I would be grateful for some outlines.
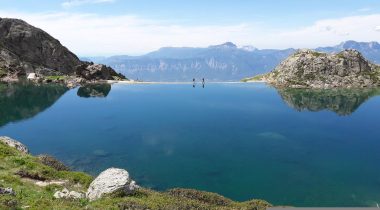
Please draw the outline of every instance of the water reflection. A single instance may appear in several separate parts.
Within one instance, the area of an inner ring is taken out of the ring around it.
[[[301,89],[285,88],[283,89],[278,89],[278,92],[284,101],[291,107],[299,111],[306,110],[314,112],[324,110],[329,110],[334,112],[342,116],[351,114],[357,110],[364,102],[373,97],[380,95],[380,88],[356,89],[331,89],[327,90],[321,89]]]
[[[54,84],[44,85],[37,85],[28,83],[14,84],[6,84],[0,83],[0,127],[5,125],[10,122],[14,122],[33,117],[34,116],[43,111],[55,103],[68,89],[64,86]]]
[[[80,97],[88,98],[93,97],[107,97],[111,90],[111,85],[109,84],[88,84],[79,88],[77,94]]]

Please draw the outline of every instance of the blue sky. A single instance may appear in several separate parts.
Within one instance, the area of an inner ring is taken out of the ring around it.
[[[174,0],[42,0],[0,0],[0,17],[6,17],[21,18],[32,24],[45,30],[57,38],[75,52],[84,55],[142,54],[164,46],[187,46],[202,47],[227,41],[232,41],[239,45],[253,45],[260,48],[314,47],[335,44],[341,41],[352,39],[360,41],[380,41],[380,0],[227,0],[190,0],[186,1]]]

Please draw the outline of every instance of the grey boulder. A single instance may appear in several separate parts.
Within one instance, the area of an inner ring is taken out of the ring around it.
[[[1,188],[0,186],[0,195],[16,195],[16,194],[12,188]]]
[[[113,193],[121,190],[127,195],[132,193],[139,188],[134,181],[130,178],[129,174],[126,170],[114,168],[110,168],[102,172],[90,185],[86,194],[86,197],[91,201],[93,201],[101,198],[105,195]]]

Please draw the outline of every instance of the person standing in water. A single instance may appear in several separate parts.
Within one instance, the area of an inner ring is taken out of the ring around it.
[[[193,78],[193,88],[195,88],[195,78]]]

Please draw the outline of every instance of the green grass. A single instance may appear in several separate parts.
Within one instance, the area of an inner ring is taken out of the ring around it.
[[[241,79],[243,80],[240,81],[245,82],[260,81],[261,81],[265,75],[263,74],[259,74],[261,75],[257,75],[253,77]]]
[[[52,80],[52,81],[57,80],[64,80],[68,77],[67,76],[61,75],[59,76],[46,76],[45,79]]]
[[[6,195],[0,195],[0,209],[21,209],[27,206],[29,210],[50,209],[97,209],[101,210],[106,209],[258,209],[264,209],[271,205],[265,201],[259,200],[253,200],[245,202],[236,202],[222,196],[214,193],[185,189],[174,189],[163,192],[159,192],[142,188],[132,195],[126,196],[119,192],[108,196],[96,201],[92,202],[86,199],[76,200],[68,200],[56,199],[52,196],[57,190],[61,190],[63,186],[53,185],[46,187],[39,187],[29,180],[24,179],[14,174],[21,170],[48,180],[64,179],[69,181],[66,187],[70,190],[85,192],[93,178],[85,173],[68,171],[58,171],[41,163],[38,158],[30,155],[23,154],[16,150],[0,142],[0,187],[12,187],[16,193],[16,196]]]
[[[318,51],[314,51],[313,50],[312,55],[316,57],[325,56],[326,54],[327,53],[316,52]]]

